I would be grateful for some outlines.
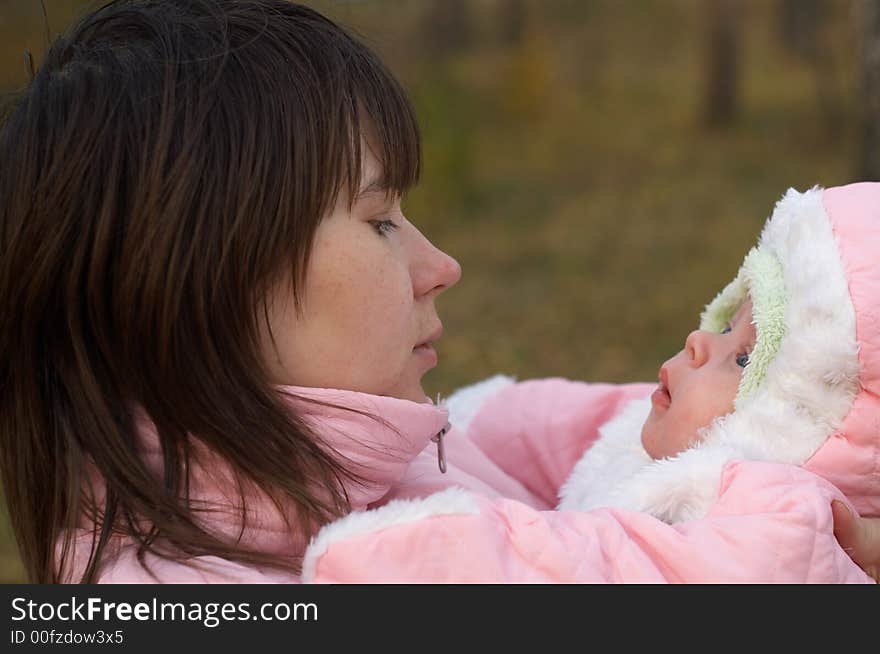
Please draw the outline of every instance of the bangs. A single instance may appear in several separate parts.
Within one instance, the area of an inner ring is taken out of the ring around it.
[[[384,65],[368,51],[361,51],[345,68],[345,91],[340,103],[346,108],[340,114],[336,125],[331,126],[341,146],[328,159],[330,166],[326,179],[332,180],[330,204],[343,191],[352,204],[362,184],[363,144],[367,146],[380,165],[380,178],[374,181],[390,195],[403,196],[418,183],[421,170],[421,140],[415,113],[405,92]]]

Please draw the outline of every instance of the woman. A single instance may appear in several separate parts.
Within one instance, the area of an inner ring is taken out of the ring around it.
[[[471,390],[474,418],[449,430],[447,408],[434,406],[424,395],[420,379],[437,361],[432,345],[443,332],[433,300],[460,278],[458,263],[432,246],[400,210],[400,200],[419,178],[418,128],[406,95],[373,53],[314,11],[277,0],[242,1],[192,0],[118,0],[86,17],[54,46],[3,126],[0,153],[11,164],[0,169],[0,241],[2,474],[13,525],[30,580],[99,582],[282,581],[321,580],[317,564],[331,542],[352,533],[351,512],[382,506],[386,517],[425,527],[434,543],[445,537],[419,516],[457,515],[474,507],[461,488],[514,511],[551,509],[561,482],[607,415],[652,387],[591,385],[555,379]],[[624,529],[647,518],[600,513],[577,536],[584,544],[599,544],[602,528]],[[843,555],[846,580],[865,576]],[[451,567],[448,579],[468,578],[472,570]],[[427,504],[389,504],[402,498],[426,498]],[[488,526],[503,536],[504,515]]]

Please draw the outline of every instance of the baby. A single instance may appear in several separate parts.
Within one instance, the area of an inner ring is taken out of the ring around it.
[[[880,507],[877,489],[870,486],[872,453],[877,452],[880,411],[873,376],[862,355],[880,348],[877,321],[871,318],[877,304],[878,275],[873,261],[880,248],[877,226],[876,184],[859,184],[837,189],[788,192],[777,205],[756,246],[748,253],[736,278],[704,309],[699,330],[688,335],[683,350],[660,366],[658,387],[649,398],[632,402],[600,428],[597,440],[578,462],[560,492],[560,509],[575,510],[614,507],[648,512],[668,522],[695,519],[708,513],[720,493],[725,464],[736,459],[796,464],[816,472],[838,486],[863,514],[875,515]]]

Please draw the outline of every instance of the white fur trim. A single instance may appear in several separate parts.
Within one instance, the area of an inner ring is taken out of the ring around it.
[[[721,471],[726,462],[737,456],[735,452],[723,446],[695,447],[673,458],[654,462],[641,445],[641,429],[651,409],[650,399],[630,401],[619,414],[600,429],[600,438],[581,458],[560,491],[561,501],[557,509],[586,511],[610,507],[647,512],[669,523],[704,516],[717,497]]]
[[[471,421],[485,401],[505,387],[515,383],[515,378],[499,374],[468,386],[460,388],[442,402],[449,409],[449,421],[457,429],[466,432]]]
[[[558,506],[559,510],[584,510],[617,505],[618,501],[614,496],[614,490],[651,462],[641,443],[641,429],[651,409],[650,399],[641,399],[628,402],[619,414],[599,428],[600,438],[584,454],[560,489],[559,494],[561,500]]]
[[[318,559],[325,553],[330,545],[353,537],[380,531],[396,525],[415,522],[431,516],[457,514],[479,514],[479,507],[470,492],[458,487],[451,487],[424,498],[392,500],[385,505],[375,509],[353,512],[323,527],[311,541],[305,552],[302,569],[302,581],[307,583],[314,579]]]
[[[702,443],[672,458],[652,462],[642,450],[644,465],[638,467],[639,457],[630,449],[641,444],[639,414],[630,406],[600,430],[601,438],[581,459],[563,488],[564,498],[559,508],[586,509],[608,506],[648,512],[669,522],[701,518],[717,499],[721,470],[727,462],[735,459],[769,461],[802,465],[841,425],[858,391],[859,363],[855,313],[837,243],[822,201],[822,190],[817,188],[802,194],[790,189],[779,202],[760,236],[758,247],[775,255],[783,265],[788,301],[785,314],[786,333],[761,385],[728,415],[718,418],[704,430]]]

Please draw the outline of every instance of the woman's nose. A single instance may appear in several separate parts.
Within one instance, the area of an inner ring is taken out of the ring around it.
[[[461,276],[461,267],[458,261],[432,244],[427,238],[420,234],[422,247],[418,248],[414,255],[412,275],[415,296],[420,296],[433,292],[437,295],[458,282]]]
[[[707,360],[709,356],[709,334],[701,330],[695,330],[688,335],[685,345],[685,351],[688,361],[692,366],[699,367],[703,365]]]

